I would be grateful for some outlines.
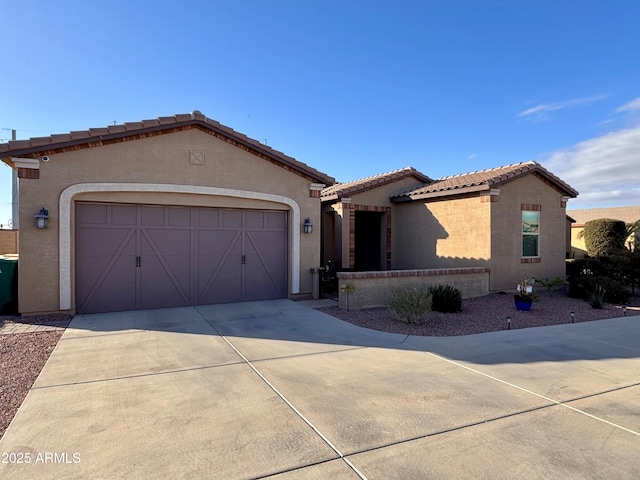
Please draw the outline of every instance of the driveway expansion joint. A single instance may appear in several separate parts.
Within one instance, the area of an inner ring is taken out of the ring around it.
[[[290,409],[306,424],[337,454],[339,458],[343,460],[362,480],[367,480],[367,477],[354,466],[351,462],[315,425],[309,420],[280,392],[238,349],[212,324],[208,322],[216,332],[243,360],[281,400],[285,402]],[[203,318],[206,319],[203,314]]]

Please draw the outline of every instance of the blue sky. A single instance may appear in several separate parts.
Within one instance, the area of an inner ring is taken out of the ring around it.
[[[517,1],[513,0],[360,2],[297,0],[172,1],[118,0],[107,2],[23,0],[3,3],[2,74],[0,78],[0,137],[6,142],[15,128],[20,139],[200,110],[203,114],[337,178],[347,181],[412,165],[433,179],[535,159],[582,193],[569,209],[640,204],[640,1]],[[0,164],[0,224],[10,219],[10,168]]]

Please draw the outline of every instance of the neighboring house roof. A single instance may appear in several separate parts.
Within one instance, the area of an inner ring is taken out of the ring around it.
[[[344,183],[338,183],[322,190],[321,195],[322,200],[327,201],[345,197],[370,190],[409,177],[415,178],[418,182],[425,183],[433,181],[432,179],[418,171],[412,167],[406,167],[401,169]]]
[[[442,178],[426,184],[392,196],[392,200],[396,202],[439,197],[482,191],[488,191],[524,175],[533,174],[568,197],[576,197],[579,193],[566,183],[534,161],[529,161],[495,168]]]
[[[35,157],[68,151],[94,147],[168,133],[195,128],[202,130],[260,157],[315,182],[331,185],[336,182],[334,178],[244,135],[209,118],[197,110],[191,113],[182,114],[131,123],[127,123],[105,127],[48,136],[8,142],[0,145],[0,159],[12,166],[11,157]]]
[[[622,207],[599,208],[585,209],[567,210],[567,214],[570,214],[576,221],[575,227],[582,227],[588,221],[605,218],[624,221],[626,223],[632,223],[640,220],[640,206],[626,206]]]

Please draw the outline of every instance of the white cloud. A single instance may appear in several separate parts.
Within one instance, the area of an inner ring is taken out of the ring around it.
[[[547,118],[547,113],[583,104],[594,102],[605,98],[605,95],[598,95],[590,97],[579,98],[568,100],[563,102],[540,104],[519,113],[516,117],[531,117],[539,119],[543,119]]]
[[[580,192],[579,198],[570,201],[571,208],[599,207],[634,204],[640,204],[640,125],[636,127],[622,130],[581,142],[567,149],[559,150],[549,155],[547,159],[540,161],[544,166]]]
[[[619,107],[616,111],[617,113],[626,112],[633,112],[640,111],[640,97],[639,97]]]
[[[473,159],[473,158],[477,157],[477,154],[474,153],[467,156],[468,161],[469,160]]]

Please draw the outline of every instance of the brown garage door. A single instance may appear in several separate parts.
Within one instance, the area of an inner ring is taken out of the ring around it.
[[[209,208],[76,203],[76,303],[78,313],[84,313],[157,308],[282,298],[286,297],[287,275],[287,213],[280,211],[245,210]]]

